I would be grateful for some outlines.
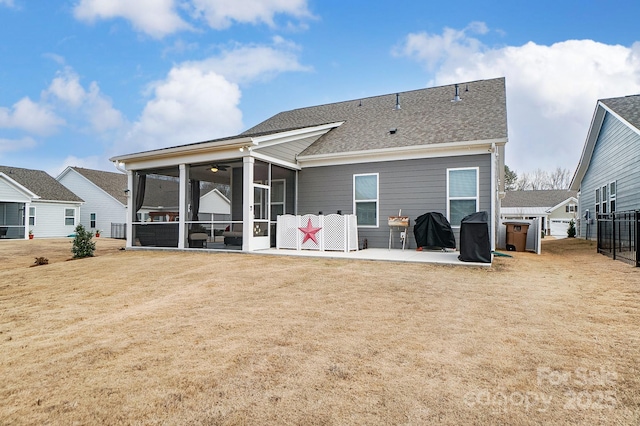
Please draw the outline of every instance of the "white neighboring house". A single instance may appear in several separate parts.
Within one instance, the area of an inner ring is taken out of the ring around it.
[[[111,237],[111,223],[118,223],[122,224],[126,222],[127,200],[127,176],[122,173],[111,172],[75,167],[68,167],[55,179],[63,185],[81,197],[85,202],[80,213],[80,223],[88,230],[92,232],[100,230],[101,236]]]
[[[219,190],[214,188],[214,189],[205,194],[200,197],[200,203],[199,214],[200,220],[229,220],[228,218],[219,216],[230,216],[231,212],[231,201],[223,194]],[[209,216],[205,219],[205,215]]]
[[[531,190],[527,191],[507,191],[501,205],[500,216],[502,220],[532,219],[540,218],[541,228],[545,230],[545,235],[550,235],[559,238],[567,237],[567,230],[572,219],[575,221],[577,217],[577,208],[578,204],[577,195],[577,191],[563,190]]]
[[[85,202],[80,213],[80,223],[92,232],[100,230],[103,237],[111,237],[112,223],[125,224],[128,198],[130,193],[127,189],[127,174],[75,167],[67,167],[56,179],[70,190],[82,197]],[[178,187],[174,181],[149,179],[147,187],[147,194],[144,205],[140,212],[144,220],[149,220],[149,213],[154,212],[177,210],[177,206],[171,206],[171,192],[177,192]],[[200,206],[200,212],[209,215],[205,220],[213,220],[214,215],[230,215],[230,200],[216,189],[201,196]]]
[[[80,207],[83,203],[82,199],[44,171],[5,166],[0,166],[0,239],[28,239],[30,230],[35,237],[65,237],[74,232],[76,226],[79,222]]]

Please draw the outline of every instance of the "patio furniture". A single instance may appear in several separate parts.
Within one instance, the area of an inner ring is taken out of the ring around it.
[[[188,238],[189,242],[189,247],[192,248],[206,248],[208,238],[208,234],[203,232],[194,232],[196,233],[191,233]]]

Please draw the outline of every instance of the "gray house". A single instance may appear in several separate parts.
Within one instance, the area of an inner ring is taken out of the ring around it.
[[[28,239],[30,232],[37,237],[64,237],[74,232],[75,227],[79,222],[80,205],[84,202],[80,197],[65,187],[44,171],[5,166],[0,166],[0,239]]]
[[[146,245],[150,233],[163,246],[189,248],[191,233],[208,233],[208,248],[217,248],[216,234],[227,233],[225,248],[237,248],[248,252],[275,246],[276,218],[283,215],[351,215],[357,218],[357,234],[360,244],[366,239],[369,247],[387,247],[389,239],[388,217],[401,214],[413,219],[426,212],[440,212],[448,218],[458,239],[461,219],[471,212],[489,211],[492,247],[498,218],[507,131],[505,79],[497,78],[360,99],[282,112],[236,136],[114,157],[110,159],[127,170],[129,190],[128,245]],[[177,207],[172,223],[155,224],[155,229],[140,220],[138,213],[145,203],[147,181],[151,178],[175,182],[178,187],[171,204]],[[224,191],[231,203],[231,217],[226,221],[201,221],[199,215],[199,193],[203,183],[215,184]],[[317,227],[305,221],[305,238]],[[408,246],[416,245],[409,231]]]
[[[599,215],[620,211],[640,209],[640,95],[598,100],[578,167],[571,183],[571,189],[579,191],[579,224],[578,233],[580,237],[593,239],[597,238],[597,221]]]

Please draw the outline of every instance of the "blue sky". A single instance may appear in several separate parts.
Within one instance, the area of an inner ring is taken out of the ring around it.
[[[0,132],[0,164],[42,169],[55,176],[68,165],[115,170],[108,160],[110,156],[234,135],[283,110],[485,78],[506,76],[509,135],[506,162],[518,172],[576,167],[597,99],[640,93],[640,33],[636,30],[640,7],[636,1],[468,1],[446,2],[421,1],[253,0],[81,0],[55,1],[0,0]]]

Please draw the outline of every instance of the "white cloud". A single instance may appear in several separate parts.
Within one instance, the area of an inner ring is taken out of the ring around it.
[[[304,71],[308,68],[300,64],[292,51],[296,47],[279,38],[275,45],[284,49],[267,46],[241,46],[225,51],[219,56],[206,59],[202,61],[191,61],[174,66],[165,79],[154,83],[150,87],[151,100],[147,103],[141,115],[124,138],[114,148],[114,154],[152,149],[214,139],[239,133],[243,128],[242,113],[239,107],[241,96],[240,85],[266,79],[281,73],[291,71]]]
[[[246,0],[242,1],[234,0],[192,0],[193,15],[204,19],[212,28],[219,29],[228,28],[233,22],[257,24],[258,23],[264,23],[270,26],[274,26],[274,16],[277,14],[287,14],[298,18],[302,18],[311,16],[307,7],[307,0]]]
[[[240,84],[245,84],[257,80],[263,81],[283,72],[300,71],[310,71],[309,67],[300,64],[296,55],[293,51],[297,47],[281,39],[275,39],[275,45],[283,48],[276,48],[268,46],[242,46],[223,51],[220,56],[212,57],[202,61],[190,63],[194,66],[224,75],[227,80]]]
[[[101,93],[99,86],[95,81],[90,83],[88,90],[85,90],[80,83],[79,76],[70,67],[66,67],[63,71],[59,72],[43,95],[45,97],[53,97],[82,116],[90,125],[92,130],[101,133],[111,129],[115,129],[120,127],[125,123],[121,113],[113,107],[110,99]]]
[[[29,97],[24,97],[13,105],[12,108],[0,107],[0,128],[9,128],[22,130],[39,135],[48,135],[56,132],[59,126],[63,125],[65,121],[53,112],[49,106],[32,101]]]
[[[640,42],[631,47],[608,45],[588,40],[570,40],[547,46],[530,42],[522,46],[491,48],[468,36],[466,30],[458,31],[445,29],[442,35],[409,34],[402,45],[394,49],[394,54],[409,56],[435,72],[429,86],[506,76],[509,129],[509,143],[507,147],[507,165],[519,172],[531,171],[537,168],[552,170],[558,167],[574,169],[577,165],[596,103],[598,99],[640,93]]]
[[[204,21],[212,28],[220,30],[227,28],[235,22],[240,23],[257,24],[262,23],[275,27],[274,17],[279,14],[284,14],[300,19],[312,17],[307,7],[307,0],[150,0],[79,0],[73,11],[76,19],[86,22],[91,23],[99,19],[105,20],[117,18],[129,20],[135,29],[156,38],[161,38],[169,34],[184,30],[193,30],[193,26],[180,16],[179,10],[185,10],[194,21]],[[304,28],[304,25],[295,26],[289,21],[288,27]]]
[[[131,22],[135,29],[156,38],[161,38],[166,35],[182,30],[188,29],[191,27],[177,14],[175,0],[80,0],[74,9],[74,15],[76,19],[91,23],[99,19],[123,18]]]
[[[117,171],[111,162],[104,156],[97,156],[79,157],[72,155],[65,157],[61,162],[51,162],[50,164],[46,164],[42,166],[44,170],[52,176],[56,177],[65,170],[69,166],[86,168],[90,169],[117,172]]]
[[[14,0],[0,0],[0,5],[3,5],[9,7],[14,7]]]
[[[218,74],[203,70],[195,66],[184,65],[175,67],[170,71],[166,79],[156,83],[153,89],[154,98],[147,103],[139,119],[134,125],[121,144],[115,147],[120,153],[152,149],[201,141],[236,133],[242,128],[242,114],[238,106],[241,95],[239,87]]]
[[[29,137],[25,137],[18,139],[10,139],[0,138],[0,154],[8,152],[30,149],[36,146],[36,142],[33,138]]]

